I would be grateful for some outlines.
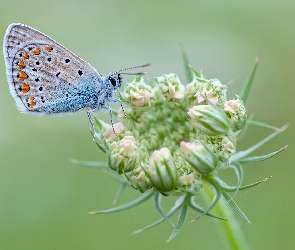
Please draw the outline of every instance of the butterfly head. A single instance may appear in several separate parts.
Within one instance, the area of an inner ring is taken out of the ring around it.
[[[138,66],[124,69],[110,74],[108,76],[108,81],[110,85],[111,86],[112,86],[114,90],[120,88],[123,80],[122,74],[129,75],[142,75],[146,73],[144,72],[134,73],[130,73],[124,72],[124,71],[136,68],[145,67],[149,66],[151,64],[146,64],[144,65]]]
[[[121,84],[123,79],[120,73],[116,73],[118,74],[111,74],[108,76],[108,80],[111,87],[112,86],[114,90],[115,90],[121,87]]]

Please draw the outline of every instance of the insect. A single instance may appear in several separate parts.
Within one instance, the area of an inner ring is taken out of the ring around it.
[[[112,109],[108,106],[108,102],[119,102],[123,108],[122,103],[117,94],[122,82],[122,77],[123,71],[135,68],[145,67],[150,64],[125,69],[106,75],[101,75],[89,64],[49,37],[42,33],[30,27],[23,24],[11,24],[7,29],[4,39],[4,44],[3,48],[6,67],[6,73],[11,94],[15,100],[17,106],[20,112],[39,115],[44,115],[66,113],[72,113],[84,108],[88,108],[87,113],[95,137],[94,123],[92,114],[102,108],[109,111],[112,126],[113,126],[112,113]],[[140,75],[145,74],[141,72],[133,75]]]

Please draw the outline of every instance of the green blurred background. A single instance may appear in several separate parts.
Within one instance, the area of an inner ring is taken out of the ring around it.
[[[0,0],[0,36],[4,36],[7,26],[13,22],[20,22],[31,26],[50,36],[87,61],[104,74],[127,67],[150,63],[146,77],[151,79],[164,73],[178,73],[182,82],[186,83],[179,43],[183,44],[190,58],[191,64],[197,69],[202,69],[206,77],[217,78],[226,83],[233,81],[229,94],[230,99],[240,91],[242,85],[251,69],[257,54],[261,58],[254,84],[246,106],[249,114],[253,114],[255,119],[278,126],[290,123],[289,129],[257,151],[255,155],[269,153],[289,143],[289,148],[277,156],[263,163],[246,165],[244,184],[254,182],[273,175],[271,180],[261,185],[238,193],[235,199],[251,221],[251,226],[237,217],[252,249],[295,249],[294,211],[294,129],[292,125],[294,121],[295,23],[295,1],[290,1],[171,1],[118,1],[73,1]],[[106,160],[92,141],[89,122],[85,112],[57,117],[38,117],[20,114],[10,94],[5,74],[4,60],[0,60],[0,79],[1,83],[0,102],[0,249],[181,249],[222,249],[221,240],[215,229],[215,222],[209,218],[185,225],[180,234],[170,243],[165,242],[173,229],[166,223],[141,234],[130,235],[134,231],[160,218],[150,201],[134,209],[115,214],[90,216],[86,212],[111,207],[111,202],[118,187],[117,183],[99,171],[71,164],[69,158],[88,160]],[[272,131],[250,128],[238,146],[240,150],[256,143]],[[118,202],[122,204],[139,196],[136,191],[129,188]],[[99,111],[99,117],[109,120],[107,111]],[[128,83],[133,77],[125,77],[123,82]],[[197,216],[190,211],[189,220]],[[230,178],[229,183],[234,184],[236,179]]]

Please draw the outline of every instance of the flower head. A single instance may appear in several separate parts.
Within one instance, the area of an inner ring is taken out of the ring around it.
[[[236,154],[236,137],[244,127],[247,119],[245,106],[239,97],[235,100],[226,100],[227,87],[216,79],[207,79],[200,73],[191,68],[193,75],[192,80],[185,87],[180,81],[176,74],[166,74],[155,78],[155,82],[147,86],[142,76],[138,77],[126,87],[120,95],[121,99],[130,106],[124,112],[119,111],[117,117],[121,120],[112,127],[97,119],[98,130],[95,137],[97,144],[107,155],[110,168],[118,173],[125,180],[124,185],[128,182],[133,188],[144,194],[142,200],[154,194],[156,207],[161,211],[159,195],[170,196],[181,196],[174,207],[186,209],[188,205],[195,210],[209,215],[209,211],[203,210],[194,203],[193,199],[206,182],[213,189],[217,197],[213,206],[221,196],[227,199],[234,209],[244,220],[249,221],[244,214],[231,199],[227,192],[234,191],[235,193],[241,188],[242,172],[241,162],[252,151],[246,150]],[[231,187],[219,178],[219,171],[227,169],[227,167],[234,168],[239,181],[236,187]],[[162,210],[164,220],[170,220],[164,214]],[[141,202],[134,202],[133,205]]]
[[[111,128],[104,125],[99,127],[100,129],[98,144],[104,147],[109,157],[109,164],[111,168],[120,174],[124,174],[132,186],[142,192],[152,188],[166,195],[196,194],[202,186],[202,175],[216,174],[219,165],[226,166],[229,162],[229,158],[236,152],[234,135],[231,129],[231,119],[229,114],[235,107],[232,103],[225,100],[227,88],[215,79],[208,80],[195,71],[193,81],[184,87],[176,74],[163,75],[155,78],[155,84],[151,87],[145,83],[143,77],[138,77],[126,87],[119,96],[133,108],[125,110],[127,119],[123,118],[123,113],[118,113],[123,119],[113,127],[118,135],[116,137]]]

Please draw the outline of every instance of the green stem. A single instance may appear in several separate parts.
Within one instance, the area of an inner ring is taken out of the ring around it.
[[[246,249],[250,249],[247,243],[240,225],[238,220],[228,222],[219,220],[215,220],[216,226],[224,244],[224,249],[237,249],[241,250]],[[225,199],[220,199],[214,208],[215,213],[219,216],[230,219],[234,219],[234,211],[230,207]],[[203,182],[204,185],[201,193],[202,193],[206,201],[211,201],[214,197],[214,193],[207,184],[208,183]]]

